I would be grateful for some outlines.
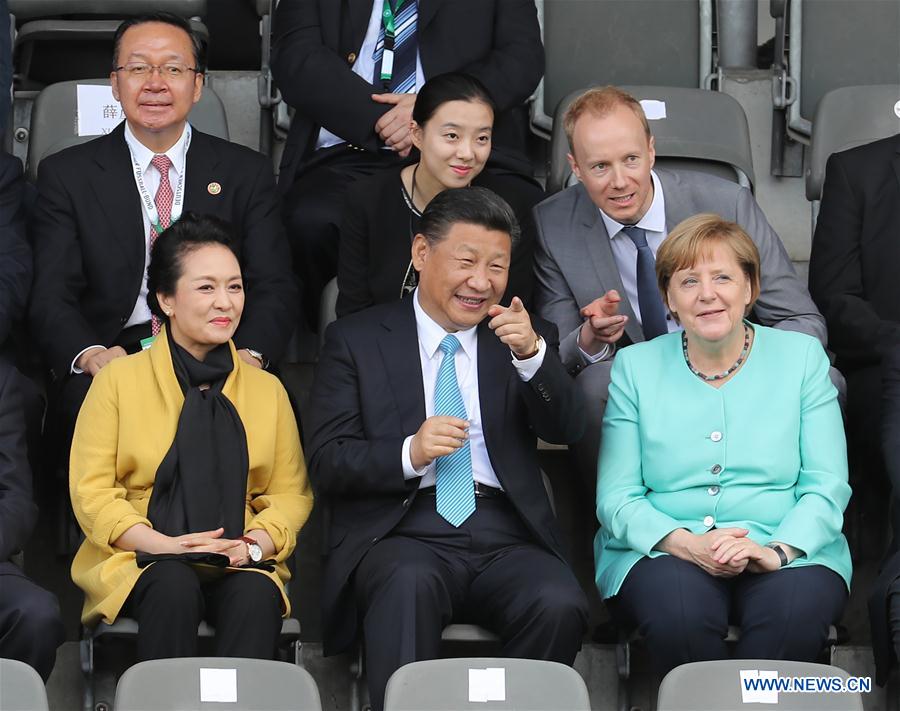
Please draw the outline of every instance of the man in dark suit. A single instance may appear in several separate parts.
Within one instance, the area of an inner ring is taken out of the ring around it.
[[[506,285],[512,242],[518,229],[508,204],[488,190],[475,187],[443,191],[427,207],[412,246],[412,260],[421,278],[413,297],[350,315],[329,327],[311,398],[310,475],[330,512],[329,551],[322,593],[327,655],[347,649],[360,628],[365,641],[370,694],[374,709],[381,709],[387,679],[399,665],[438,656],[442,627],[458,618],[491,628],[502,638],[505,656],[547,659],[572,664],[588,619],[585,597],[562,555],[560,536],[536,460],[536,435],[550,442],[569,443],[581,436],[583,415],[580,399],[558,357],[556,331],[549,323],[533,323],[517,297],[507,309],[497,305]]]
[[[65,635],[57,600],[54,596],[31,581],[11,558],[23,548],[33,529],[37,518],[37,508],[32,500],[31,470],[26,456],[24,420],[22,414],[22,402],[17,382],[17,374],[12,366],[0,358],[0,485],[0,657],[18,659],[33,666],[46,682],[54,666],[57,647],[63,642]]]
[[[382,0],[281,0],[275,18],[272,69],[283,97],[295,110],[280,169],[279,190],[285,197],[285,218],[297,268],[303,279],[308,313],[315,314],[321,289],[336,272],[339,227],[345,190],[355,179],[398,164],[411,150],[410,123],[415,94],[427,78],[451,71],[465,72],[478,78],[487,88],[498,110],[492,137],[493,149],[487,168],[512,191],[535,204],[543,193],[530,179],[531,167],[524,154],[527,116],[524,105],[543,75],[544,57],[534,0]],[[397,17],[392,71],[387,76],[381,51],[386,31],[381,12],[389,6]]]
[[[900,346],[900,282],[897,278],[900,256],[900,134],[829,156],[826,173],[810,258],[809,285],[813,297],[825,317],[829,334],[829,347],[837,357],[836,366],[847,376],[847,424],[852,472],[866,472],[867,478],[887,467],[896,495],[900,490],[900,403],[900,369],[896,351]],[[895,544],[900,532],[900,506],[893,506]],[[860,495],[879,495],[870,480]],[[881,456],[883,436],[888,456],[885,463]],[[885,404],[884,423],[886,430],[882,432],[881,404]]]
[[[152,239],[184,210],[215,215],[233,223],[242,240],[239,250],[247,293],[244,314],[234,339],[242,359],[258,367],[280,358],[295,325],[297,297],[268,160],[253,151],[191,129],[186,119],[201,95],[205,59],[203,46],[184,19],[164,13],[127,19],[117,30],[111,79],[114,96],[120,101],[127,119],[109,134],[43,159],[39,169],[37,202],[30,223],[35,261],[35,283],[30,309],[30,326],[58,381],[66,383],[62,406],[72,424],[92,376],[111,360],[140,349],[153,330],[146,300],[146,266]]]

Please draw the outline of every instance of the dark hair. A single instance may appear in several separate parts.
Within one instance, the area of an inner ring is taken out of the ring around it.
[[[513,246],[517,243],[520,235],[520,229],[513,210],[505,200],[487,188],[472,186],[444,190],[431,200],[422,214],[419,231],[432,246],[444,239],[454,224],[461,223],[477,225],[489,230],[501,231],[509,235]]]
[[[172,13],[161,12],[146,13],[125,19],[117,28],[113,38],[114,45],[112,61],[112,70],[116,70],[122,37],[127,30],[138,25],[149,23],[161,23],[170,25],[182,30],[189,36],[192,45],[195,67],[198,73],[206,73],[206,44],[185,18]]]
[[[240,262],[236,249],[237,241],[231,224],[215,216],[185,212],[178,221],[172,224],[157,237],[152,247],[150,261],[147,271],[147,302],[152,314],[164,321],[168,320],[158,303],[157,292],[167,295],[174,294],[177,283],[182,274],[182,264],[186,255],[202,247],[216,244],[224,246],[231,251]]]
[[[413,110],[412,117],[419,126],[423,126],[431,118],[441,105],[450,101],[459,101],[480,102],[486,104],[495,115],[497,112],[494,102],[485,86],[476,78],[468,74],[452,72],[435,76],[426,81],[417,94]]]

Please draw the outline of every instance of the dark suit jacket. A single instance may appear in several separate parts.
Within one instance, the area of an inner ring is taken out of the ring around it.
[[[23,203],[24,183],[21,161],[10,155],[0,152],[0,345],[5,344],[12,326],[24,316],[32,278],[32,253],[26,237]]]
[[[411,244],[418,222],[411,223],[411,213],[402,194],[401,167],[355,181],[349,188],[340,231],[338,278],[339,294],[336,309],[337,316],[342,317],[377,304],[397,300],[400,296],[400,289],[410,263]],[[492,190],[510,203],[522,228],[521,238],[513,251],[507,288],[502,303],[508,304],[512,296],[518,296],[530,307],[533,278],[534,226],[529,202],[518,199],[522,195],[503,189],[503,182],[483,171],[472,183]]]
[[[308,453],[312,483],[331,515],[327,536],[328,556],[322,593],[326,631],[324,641],[327,655],[346,649],[355,636],[357,621],[355,603],[349,579],[365,553],[400,522],[416,495],[420,480],[404,480],[401,459],[403,439],[416,433],[425,419],[425,401],[413,302],[410,298],[367,309],[330,325],[311,394],[312,426]],[[549,345],[541,368],[529,382],[522,382],[511,362],[510,350],[482,323],[478,328],[479,397],[485,438],[492,467],[510,499],[538,543],[562,558],[560,534],[548,501],[536,459],[536,436],[550,442],[569,443],[578,440],[584,427],[580,397],[558,358],[556,331],[549,323],[535,323]]]
[[[825,317],[829,334],[829,347],[837,356],[837,366],[843,370],[879,363],[883,347],[900,344],[900,280],[897,275],[900,262],[900,134],[833,155],[828,160],[821,204],[811,250],[809,285],[812,296]]]
[[[16,383],[15,370],[4,360],[0,360],[0,455],[0,567],[15,553],[23,548],[31,533],[37,518],[37,508],[32,499],[31,470],[27,461],[25,441],[25,427],[22,409],[22,398]]]
[[[123,124],[109,134],[51,156],[41,161],[38,178],[38,198],[29,222],[35,262],[35,282],[29,313],[31,330],[58,378],[68,373],[74,356],[93,344],[111,345],[132,313],[142,283],[145,248],[142,206],[133,175]],[[280,357],[295,326],[298,298],[268,159],[248,149],[194,130],[187,158],[184,210],[216,215],[234,224],[240,243],[238,248],[247,294],[243,315],[234,339],[238,348],[252,347],[274,361]],[[221,184],[222,192],[213,196],[206,187],[213,181]]]
[[[354,144],[375,151],[381,145],[373,125],[391,106],[374,103],[370,95],[381,91],[350,70],[365,37],[373,0],[281,0],[275,16],[272,69],[283,97],[296,110],[282,160],[279,184],[281,191],[289,189],[301,164],[313,150],[320,126]],[[417,28],[420,58],[425,79],[451,71],[464,71],[478,78],[487,87],[499,110],[494,124],[492,162],[528,174],[531,166],[523,156],[525,133],[523,105],[539,82],[544,70],[544,55],[534,0],[419,0]]]

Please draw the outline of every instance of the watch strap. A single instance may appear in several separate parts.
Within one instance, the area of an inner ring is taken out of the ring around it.
[[[765,546],[776,552],[780,560],[781,567],[785,567],[789,563],[787,555],[782,546],[776,543],[770,543]]]

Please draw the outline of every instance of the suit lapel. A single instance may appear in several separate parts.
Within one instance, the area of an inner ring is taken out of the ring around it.
[[[487,326],[488,320],[484,320],[479,326],[477,332],[477,357],[479,402],[482,427],[485,443],[494,472],[500,479],[502,468],[497,460],[497,454],[503,450],[503,430],[506,418],[509,397],[507,391],[509,384],[509,373],[506,367],[511,357],[509,349]]]
[[[382,323],[383,329],[378,336],[378,347],[382,358],[384,371],[389,381],[403,432],[414,433],[418,430],[425,418],[425,400],[415,316],[411,296],[399,301]]]
[[[575,213],[576,217],[576,228],[581,231],[577,239],[584,244],[580,252],[589,254],[598,278],[597,298],[611,289],[615,289],[621,297],[619,312],[629,317],[625,330],[632,342],[639,342],[645,340],[633,309],[626,295],[619,271],[611,248],[610,239],[605,225],[596,206],[587,194],[585,188],[580,183],[576,195]]]
[[[139,194],[134,181],[131,158],[124,136],[124,121],[107,136],[95,139],[97,149],[93,159],[99,170],[90,182],[98,203],[109,224],[109,234],[114,236],[112,243],[121,250],[127,263],[139,271],[143,271],[145,258],[145,239],[142,207]]]
[[[342,6],[342,12],[346,12],[346,17],[339,18],[340,22],[334,26],[340,26],[339,38],[339,50],[343,57],[350,52],[357,52],[363,44],[372,10],[372,0],[343,0],[339,3],[334,0],[328,0],[327,5],[331,7]]]
[[[217,174],[218,155],[206,134],[193,129],[191,141],[187,156],[186,165],[184,211],[223,215],[220,205],[227,196],[231,194],[230,176]],[[210,187],[214,182],[219,184],[222,191],[213,195],[210,191]]]
[[[442,0],[419,0],[417,11],[417,33],[429,24],[434,17]]]

